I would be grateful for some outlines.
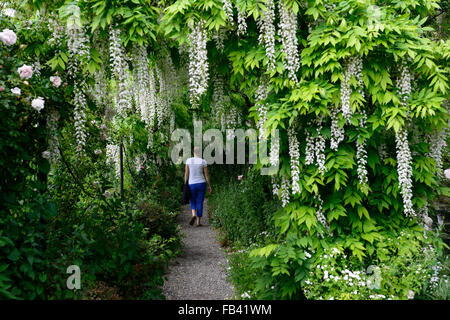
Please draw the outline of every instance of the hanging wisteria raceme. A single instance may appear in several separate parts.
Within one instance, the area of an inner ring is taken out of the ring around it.
[[[207,37],[204,25],[204,21],[200,21],[191,26],[191,32],[189,36],[190,47],[189,48],[189,97],[191,105],[195,108],[198,107],[201,96],[206,92],[208,85],[208,67],[209,69],[207,54],[207,50],[206,46],[207,42]]]
[[[315,141],[314,137],[310,134],[308,130],[305,130],[306,138],[305,159],[305,163],[306,165],[310,165],[314,164],[315,160]]]
[[[408,67],[404,64],[402,64],[400,68],[400,76],[397,78],[396,83],[396,87],[398,88],[400,97],[401,97],[401,101],[402,105],[407,107],[407,101],[411,93],[411,84],[412,78]],[[409,113],[410,111],[408,107],[408,109],[408,119],[409,117]]]
[[[404,208],[404,214],[407,216],[415,216],[415,214],[412,203],[412,160],[408,140],[408,135],[406,129],[402,129],[396,133],[397,166],[398,177],[399,181],[399,187],[401,190]]]
[[[429,231],[432,229],[433,221],[429,216],[428,213],[429,213],[428,208],[428,203],[426,202],[423,207],[419,208],[417,213],[418,217],[422,220],[422,224],[424,228],[424,230]],[[424,236],[426,239],[426,232],[424,232]]]
[[[165,119],[168,114],[169,110],[169,98],[167,84],[165,80],[165,75],[161,64],[157,62],[156,67],[156,74],[159,81],[159,94],[156,100],[156,106],[157,128],[161,128]]]
[[[281,189],[281,195],[282,207],[286,207],[287,204],[289,204],[290,198],[290,184],[288,179],[284,176],[283,175],[280,191]]]
[[[233,8],[233,6],[232,1],[230,0],[222,0],[223,4],[223,9],[226,15],[230,21],[230,22],[233,27],[234,23]]]
[[[274,23],[275,17],[275,6],[273,0],[267,0],[265,6],[266,4],[266,11],[262,15],[257,21],[257,23],[259,30],[259,35],[258,40],[260,44],[265,46],[266,54],[269,61],[268,64],[268,70],[271,71],[275,70],[276,63],[275,54],[275,36],[276,32]]]
[[[343,128],[339,127],[338,122],[338,110],[333,108],[331,111],[331,135],[330,148],[335,151],[339,150],[338,149],[339,143],[343,141],[345,132]]]
[[[237,35],[240,36],[246,34],[247,29],[246,16],[246,12],[241,10],[239,6],[239,5],[236,6],[237,10],[237,20],[238,24]]]
[[[323,135],[321,134],[322,126],[322,119],[321,117],[318,121],[317,132],[318,135],[316,139],[315,148],[315,152],[317,164],[319,169],[319,173],[323,175],[327,170],[325,163],[326,158],[325,155],[325,139]]]
[[[305,158],[305,165],[311,165],[315,163],[317,164],[320,174],[324,174],[327,170],[325,163],[326,158],[325,153],[326,142],[324,136],[320,133],[323,127],[322,123],[323,121],[322,117],[315,120],[317,127],[316,126],[317,137],[315,138],[310,134],[308,130],[305,130],[306,139]],[[308,122],[308,126],[311,126],[311,122]]]
[[[368,190],[368,180],[367,173],[368,175],[366,164],[367,166],[367,156],[366,145],[366,141],[364,138],[360,143],[361,136],[359,133],[356,143],[357,149],[356,153],[357,165],[357,172],[359,180],[359,184],[361,191],[367,194]],[[367,116],[364,110],[361,110],[361,114],[362,116],[359,121],[360,128],[366,129],[366,124]]]
[[[272,188],[272,194],[277,197],[278,197],[279,189],[280,191],[280,186],[278,182],[277,181],[277,175],[273,175],[271,176]]]
[[[258,107],[258,111],[259,117],[257,124],[257,128],[259,132],[259,140],[261,141],[265,139],[265,130],[263,126],[267,119],[267,104],[262,102],[263,101],[268,98],[268,89],[269,85],[268,80],[266,77],[261,77],[260,82],[256,90],[255,97],[256,103]]]
[[[351,57],[346,64],[345,69],[343,76],[343,80],[341,84],[341,97],[342,113],[345,119],[349,122],[352,115],[352,108],[350,103],[350,99],[352,91],[352,89],[349,81],[353,75],[358,80],[360,87],[360,92],[364,98],[364,93],[362,89],[363,85],[362,78],[362,59],[358,57]]]
[[[106,70],[106,66],[103,62],[100,66],[100,70],[95,71],[94,78],[94,84],[89,88],[90,98],[95,101],[98,106],[106,107],[111,105],[111,98],[107,76]],[[94,47],[99,53],[101,61],[107,61],[109,57],[109,41],[100,36],[98,30],[96,30],[93,35],[93,41]]]
[[[87,103],[86,98],[83,92],[81,84],[79,86],[76,80],[74,83],[74,120],[75,134],[77,142],[77,147],[76,149],[79,154],[81,153],[85,146],[87,137],[85,125],[86,123],[86,113]]]
[[[67,72],[68,76],[74,80],[74,106],[75,134],[77,141],[77,145],[76,149],[78,154],[80,155],[85,146],[87,134],[86,133],[86,116],[85,112],[87,104],[85,96],[83,92],[84,82],[75,78],[79,70],[80,64],[89,59],[89,46],[87,38],[83,28],[76,23],[66,28],[67,43],[69,58]]]
[[[288,71],[288,75],[289,79],[297,83],[297,76],[296,74],[300,66],[300,62],[298,50],[298,42],[296,33],[297,29],[297,16],[293,10],[288,10],[284,2],[285,1],[279,1],[279,7],[280,17],[279,28],[278,33],[281,39],[282,45],[282,49],[284,56],[283,62],[285,67]]]
[[[48,135],[48,150],[50,153],[49,161],[50,160],[52,164],[55,164],[56,162],[59,158],[59,152],[58,148],[59,142],[57,130],[57,122],[59,119],[59,115],[56,111],[52,111],[47,117],[46,123]]]
[[[439,131],[435,130],[432,134],[428,136],[428,141],[430,145],[429,150],[426,156],[431,158],[435,160],[436,164],[436,173],[438,178],[442,179],[444,171],[443,162],[443,151],[446,141],[449,132],[445,128]]]
[[[270,162],[272,166],[278,166],[279,162],[279,152],[280,146],[279,139],[274,139],[272,135],[271,143],[270,154]]]
[[[120,30],[116,28],[110,27],[110,63],[113,74],[117,81],[117,94],[114,100],[117,113],[121,116],[125,118],[127,112],[131,109],[131,93],[130,91],[131,83],[128,64],[126,60],[125,52],[123,47],[120,41]]]
[[[83,28],[74,23],[66,28],[67,45],[69,56],[68,66],[67,71],[68,77],[75,78],[79,70],[79,64],[83,61],[88,61],[90,56],[90,50],[89,41],[85,33]]]
[[[299,148],[299,143],[296,135],[296,131],[292,125],[288,130],[289,150],[291,170],[292,182],[292,194],[296,194],[300,193],[299,176],[299,155],[300,157]]]
[[[221,28],[215,33],[214,33],[212,37],[214,41],[219,52],[223,53],[224,49],[224,42],[226,39],[226,35],[225,31]]]
[[[213,80],[213,91],[211,107],[212,107],[211,113],[213,118],[216,123],[221,125],[222,124],[221,119],[222,115],[224,112],[224,102],[225,98],[224,93],[224,85],[223,78],[220,74],[216,73]],[[224,122],[223,125],[222,130],[224,130],[225,124]]]
[[[399,187],[401,190],[404,208],[404,212],[405,216],[415,216],[416,214],[413,208],[412,201],[412,178],[413,174],[412,165],[412,158],[409,146],[408,137],[408,132],[407,128],[402,128],[396,135],[397,168],[399,183]],[[409,70],[404,63],[400,68],[400,76],[397,80],[396,83],[401,99],[402,106],[407,107],[408,109],[408,119],[409,117],[409,108],[407,101],[411,93],[411,76]]]
[[[147,56],[147,49],[143,46],[134,47],[132,58],[134,83],[133,90],[134,98],[137,106],[140,112],[141,118],[146,124],[149,129],[153,128],[155,113],[156,98],[155,81],[153,71],[153,69],[149,67]]]
[[[316,217],[319,222],[325,227],[330,235],[330,228],[327,221],[325,216],[323,213],[323,201],[320,195],[320,194],[313,196],[315,201],[319,202],[318,208],[316,210]],[[323,237],[323,234],[319,233],[322,237]]]
[[[174,113],[172,107],[173,103],[182,96],[184,84],[183,72],[177,72],[174,65],[168,49],[164,46],[160,52],[158,60],[156,63],[156,72],[159,86],[159,90],[156,101],[156,110],[157,124],[158,128],[168,124],[165,128],[170,130],[171,126],[175,122]]]
[[[107,144],[106,149],[106,155],[107,163],[110,164],[114,164],[116,177],[119,179],[120,177],[120,147],[116,145],[112,144]]]

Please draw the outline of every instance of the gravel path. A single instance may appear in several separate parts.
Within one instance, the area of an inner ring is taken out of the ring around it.
[[[222,300],[231,299],[233,294],[233,286],[226,279],[226,269],[228,265],[224,252],[216,240],[216,233],[210,225],[208,217],[207,201],[205,199],[203,216],[201,220],[203,226],[199,227],[189,225],[189,220],[191,216],[189,205],[183,206],[181,212],[178,216],[178,223],[181,225],[184,236],[182,254],[171,262],[166,275],[168,279],[165,283],[163,288],[163,292],[167,300]]]

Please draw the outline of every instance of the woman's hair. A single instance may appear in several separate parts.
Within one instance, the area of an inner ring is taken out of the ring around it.
[[[194,146],[193,151],[194,155],[195,155],[199,156],[201,151],[201,148],[198,146]]]

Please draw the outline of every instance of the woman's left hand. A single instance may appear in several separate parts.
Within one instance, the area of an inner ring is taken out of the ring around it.
[[[208,192],[211,193],[212,193],[212,189],[211,186],[208,186]]]

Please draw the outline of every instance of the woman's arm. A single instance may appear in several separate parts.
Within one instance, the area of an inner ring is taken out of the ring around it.
[[[203,169],[204,173],[207,183],[209,193],[212,193],[212,189],[210,185],[210,181],[208,172],[207,167],[204,167]]]
[[[188,181],[189,175],[189,167],[186,163],[185,168],[185,178],[184,176],[185,185]]]

